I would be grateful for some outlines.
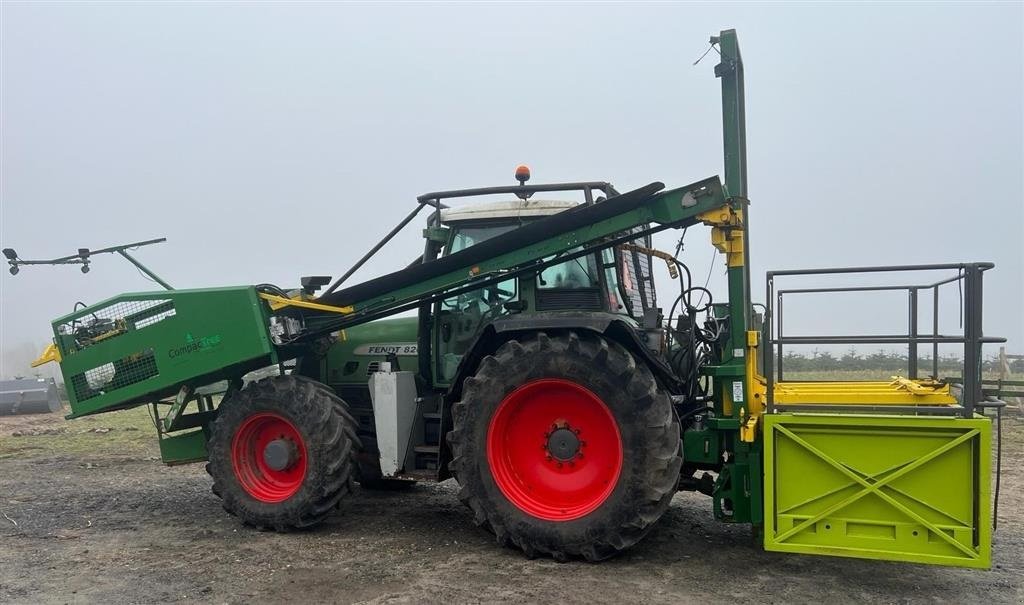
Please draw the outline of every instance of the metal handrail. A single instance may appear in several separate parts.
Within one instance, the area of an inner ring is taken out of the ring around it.
[[[602,181],[593,181],[589,182],[555,183],[550,184],[497,186],[432,192],[423,194],[416,198],[421,203],[437,200],[500,194],[531,195],[538,192],[589,191],[598,190],[608,196],[618,195],[618,193],[610,183]]]
[[[783,377],[783,344],[908,344],[908,373],[911,380],[918,377],[917,344],[929,343],[933,345],[933,377],[938,378],[938,344],[964,344],[964,387],[961,395],[963,416],[970,417],[978,405],[984,401],[981,378],[982,344],[1006,342],[1005,338],[982,336],[982,273],[995,267],[991,262],[970,263],[852,267],[786,270],[767,272],[765,322],[767,333],[764,359],[767,382],[767,405],[769,412],[775,411],[774,392],[776,365],[780,382]],[[886,335],[855,335],[825,336],[821,335],[783,336],[783,301],[786,294],[813,294],[869,291],[906,291],[908,295],[908,328],[906,334]],[[775,291],[775,278],[782,276],[836,275],[841,274],[925,271],[937,271],[956,270],[959,274],[932,283],[787,289]],[[963,281],[963,308],[961,316],[965,333],[961,336],[941,335],[938,331],[938,290],[940,286]],[[919,290],[933,290],[933,333],[922,335],[918,333],[918,294]],[[774,335],[777,323],[778,337]]]
[[[956,344],[966,342],[966,338],[961,336],[934,335],[843,335],[841,336],[792,336],[774,339],[768,341],[773,344],[902,344],[925,343],[937,343]],[[1004,343],[1008,340],[1003,337],[982,337],[978,340],[984,344]]]

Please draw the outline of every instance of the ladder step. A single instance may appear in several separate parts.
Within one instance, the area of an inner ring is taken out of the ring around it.
[[[431,420],[435,419],[439,420],[441,417],[441,413],[427,412],[423,414],[423,418],[426,419]]]
[[[439,452],[439,445],[419,445],[414,447],[414,451],[417,453],[429,454],[433,454],[437,455]]]

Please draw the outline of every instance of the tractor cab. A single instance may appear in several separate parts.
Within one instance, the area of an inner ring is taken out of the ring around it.
[[[498,319],[519,313],[554,312],[608,313],[640,319],[645,311],[656,307],[650,257],[613,246],[596,253],[587,254],[476,289],[461,292],[434,303],[430,311],[431,335],[431,373],[436,386],[447,386],[455,379],[461,359],[474,344],[484,328]],[[491,201],[452,207],[438,207],[430,221],[435,230],[427,229],[442,245],[438,254],[442,257],[460,252],[497,236],[506,234],[534,221],[589,204],[602,204],[604,197],[595,198],[585,184],[526,186],[523,179],[519,188],[512,188],[518,199]],[[544,199],[533,199],[533,192],[549,189],[584,192],[583,201]],[[567,248],[563,256],[570,257],[582,250],[578,248]],[[649,236],[634,243],[649,248]],[[516,179],[524,175],[521,166]],[[611,191],[612,186],[601,183]]]

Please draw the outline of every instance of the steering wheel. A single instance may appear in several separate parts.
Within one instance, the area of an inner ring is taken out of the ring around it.
[[[497,306],[502,302],[502,298],[511,298],[516,292],[506,290],[501,288],[496,285],[494,285],[487,288],[485,302],[491,307]]]

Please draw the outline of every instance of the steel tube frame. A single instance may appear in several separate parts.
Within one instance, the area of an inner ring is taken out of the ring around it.
[[[863,336],[855,335],[827,336],[790,336],[776,339],[775,343],[802,344],[900,344],[925,343],[941,343],[956,344],[965,342],[967,338],[960,336],[937,335],[939,336],[924,335],[914,336],[908,335],[867,335]],[[1006,338],[998,337],[981,337],[980,341],[985,344],[1006,342]]]
[[[423,208],[428,205],[432,206],[436,209],[435,217],[439,220],[440,208],[447,207],[440,203],[442,199],[480,196],[511,193],[525,199],[537,192],[568,191],[583,191],[587,205],[594,203],[592,190],[598,189],[610,197],[620,194],[609,182],[587,182],[559,183],[535,185],[501,186],[433,192],[417,196],[417,206],[395,227],[387,234],[347,271],[330,285],[323,295],[331,294],[339,287],[414,219]]]
[[[943,343],[962,343],[964,347],[964,382],[962,390],[962,405],[957,411],[970,418],[979,403],[984,401],[981,376],[982,344],[1005,342],[1005,338],[982,336],[982,280],[984,271],[994,268],[993,262],[976,263],[851,267],[771,271],[766,274],[766,298],[767,346],[775,352],[766,354],[767,404],[768,412],[772,413],[777,409],[797,409],[792,405],[776,406],[774,402],[775,366],[778,365],[778,381],[783,381],[783,344],[908,344],[908,375],[912,380],[918,377],[918,344],[929,343],[933,344],[932,377],[938,379],[938,344]],[[786,294],[894,291],[908,292],[908,333],[895,335],[785,336],[783,330],[783,302]],[[829,287],[775,290],[775,278],[781,276],[798,276],[921,271],[936,271],[957,270],[958,274],[932,283],[873,286]],[[941,335],[938,331],[939,286],[962,281],[964,288],[964,304],[963,308],[964,334],[960,336]],[[918,326],[919,290],[931,289],[933,297],[933,324],[931,335],[920,335]],[[813,409],[824,409],[829,406],[816,405]],[[774,299],[777,315],[771,307]],[[900,411],[888,405],[887,410]]]
[[[908,374],[910,379],[915,380],[918,378],[918,294],[917,288],[910,288],[908,291],[908,330],[910,339],[908,346]]]
[[[589,198],[592,194],[592,190],[598,190],[610,197],[620,194],[609,182],[595,181],[589,182],[557,183],[553,184],[500,186],[454,190],[431,192],[418,196],[417,200],[421,203],[446,199],[500,194],[531,195],[538,192],[581,191]]]
[[[132,256],[122,247],[112,250],[127,260],[152,280],[167,290],[173,290],[174,288],[139,261]],[[100,252],[107,252],[110,250],[96,251],[93,254]],[[161,240],[153,240],[155,242]]]
[[[774,411],[815,412],[829,411],[834,412],[852,412],[856,413],[871,412],[912,414],[945,415],[952,416],[959,415],[963,410],[958,406],[921,406],[842,404],[774,404]]]
[[[324,295],[332,293],[371,258],[398,233],[413,220],[424,207],[428,205],[428,201],[420,200],[414,209],[399,223],[362,257],[344,274],[332,283],[324,293]]]

